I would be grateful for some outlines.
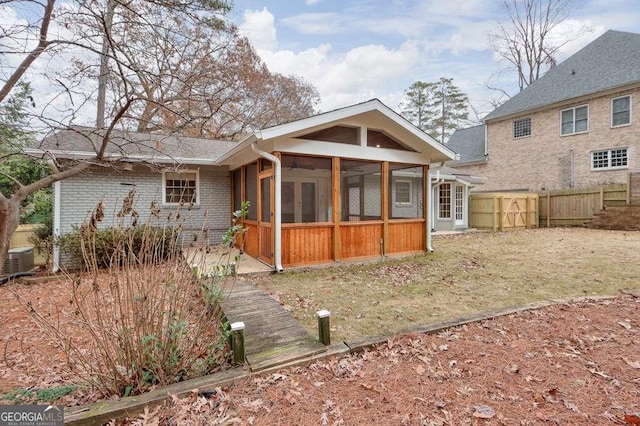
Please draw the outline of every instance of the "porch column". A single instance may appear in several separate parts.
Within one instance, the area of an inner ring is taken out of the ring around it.
[[[383,236],[382,255],[384,256],[388,251],[389,225],[389,204],[390,200],[389,185],[389,162],[386,161],[382,163],[382,183],[381,181],[382,188],[381,195],[383,205],[382,208],[383,232]]]
[[[341,252],[340,222],[341,218],[341,194],[340,185],[341,181],[340,168],[340,157],[333,157],[332,168],[332,208],[333,216],[332,218],[334,226],[333,231],[333,257],[334,261],[339,261]]]
[[[429,174],[429,166],[424,164],[423,169],[423,200],[426,200],[423,204],[423,215],[425,219],[426,229],[425,235],[426,241],[426,252],[433,252],[431,231],[432,227],[432,184],[431,178]]]

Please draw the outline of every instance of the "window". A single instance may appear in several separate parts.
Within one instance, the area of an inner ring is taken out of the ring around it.
[[[517,138],[529,136],[531,135],[531,118],[526,118],[522,119],[516,120],[513,123],[513,138]]]
[[[411,188],[411,180],[395,180],[395,204],[411,204],[412,202],[411,198],[412,193]]]
[[[388,193],[389,195],[388,203],[389,219],[401,219],[424,218],[423,187],[424,170],[423,166],[412,164],[389,163]]]
[[[165,204],[173,204],[188,203],[199,204],[199,196],[198,192],[199,180],[199,175],[197,170],[185,170],[178,172],[164,172],[163,177],[163,198]]]
[[[439,219],[451,219],[451,183],[442,183],[439,188]]]
[[[631,96],[622,96],[624,97],[613,98],[611,105],[611,125],[612,127],[628,125],[631,123]]]
[[[567,109],[561,111],[561,135],[569,135],[579,133],[583,133],[588,131],[588,105]]]
[[[628,163],[627,148],[618,148],[607,150],[595,151],[591,153],[592,170],[613,169],[627,167]]]

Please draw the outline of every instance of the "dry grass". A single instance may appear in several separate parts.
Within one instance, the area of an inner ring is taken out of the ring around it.
[[[477,312],[543,300],[594,295],[613,295],[625,288],[640,288],[640,233],[576,229],[538,229],[506,233],[474,233],[434,238],[435,253],[365,264],[293,271],[278,275],[254,278],[255,282],[278,298],[311,333],[317,334],[315,311],[322,309],[331,311],[332,342],[336,342],[368,336],[388,335],[415,325],[423,325]]]

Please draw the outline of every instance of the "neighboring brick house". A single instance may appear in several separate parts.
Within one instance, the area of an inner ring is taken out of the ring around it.
[[[461,159],[449,164],[466,172],[487,177],[483,190],[537,190],[583,187],[626,182],[628,171],[640,171],[640,126],[633,110],[640,110],[640,34],[615,31],[607,32],[557,66],[485,117],[485,125],[462,130],[453,134],[447,146],[459,154]]]

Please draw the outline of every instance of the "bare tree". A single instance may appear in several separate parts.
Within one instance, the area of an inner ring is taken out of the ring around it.
[[[95,164],[111,167],[118,167],[106,154],[111,134],[133,108],[147,100],[146,95],[132,90],[129,82],[130,76],[138,74],[157,75],[158,69],[153,62],[143,63],[130,61],[126,56],[117,54],[111,34],[125,23],[137,22],[139,31],[147,31],[148,36],[152,37],[157,28],[138,12],[141,5],[164,10],[168,16],[180,17],[194,26],[218,27],[224,23],[223,15],[231,9],[225,0],[184,0],[177,2],[158,2],[151,0],[115,1],[111,23],[106,19],[107,5],[106,1],[84,0],[62,4],[57,7],[55,0],[8,1],[3,2],[3,6],[28,11],[23,18],[0,32],[0,58],[10,58],[2,63],[2,85],[0,89],[0,105],[10,101],[12,92],[40,60],[73,51],[79,56],[96,58],[98,63],[100,57],[107,55],[114,70],[108,77],[122,81],[123,91],[112,94],[113,108],[99,142],[91,145],[95,155],[86,160],[61,162],[51,157],[47,158],[52,168],[52,173],[37,181],[26,184],[14,178],[15,190],[10,194],[0,193],[0,265],[4,264],[11,236],[19,224],[19,211],[21,203],[31,194],[56,182],[80,174]],[[87,110],[94,110],[92,103],[94,93],[87,92],[86,81],[69,81],[56,73],[46,74],[46,68],[44,77],[60,88],[58,98],[63,96],[69,99],[69,106],[62,111],[53,100],[44,100],[39,113],[35,113],[27,120],[31,131],[41,131],[68,126],[81,114]],[[12,148],[2,158],[21,155],[22,145]],[[76,22],[85,23],[84,30],[80,32]],[[8,141],[2,139],[1,146],[8,147]],[[162,24],[167,27],[173,23],[169,20]],[[109,44],[103,49],[103,41]]]
[[[568,18],[571,11],[572,0],[505,0],[503,4],[508,20],[504,22],[500,22],[496,31],[489,34],[490,42],[493,50],[510,64],[517,71],[519,89],[522,90],[536,80],[548,69],[555,66],[558,52],[562,47],[582,34],[587,28],[583,28],[576,34],[560,38],[557,32],[558,26]]]

